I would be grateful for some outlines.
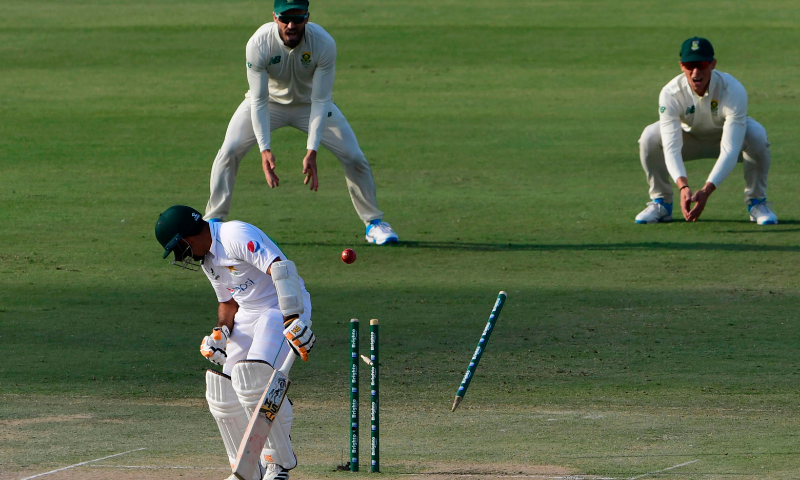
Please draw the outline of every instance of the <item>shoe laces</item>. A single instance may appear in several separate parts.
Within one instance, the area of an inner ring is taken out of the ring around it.
[[[663,204],[653,201],[647,203],[648,208],[652,208],[656,209],[658,214],[664,214],[664,215],[669,214],[668,210],[666,208]],[[662,212],[663,209],[663,213]]]
[[[370,233],[374,229],[382,233],[387,233],[385,234],[392,233],[392,230],[393,231],[391,227],[388,223],[381,221],[382,222],[371,224],[370,225]]]
[[[775,215],[775,214],[771,207],[773,202],[765,202],[767,201],[752,206],[749,213],[754,217],[771,215]]]

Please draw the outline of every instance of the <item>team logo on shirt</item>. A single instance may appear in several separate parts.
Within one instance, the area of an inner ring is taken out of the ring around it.
[[[311,60],[311,52],[303,52],[301,56],[301,62],[305,65],[306,65],[310,64]]]
[[[659,110],[660,113],[664,113],[666,109],[666,107],[665,106],[661,106]]]
[[[259,250],[260,250],[260,245],[256,242],[250,241],[249,243],[248,241],[247,247],[250,252],[255,252]]]
[[[235,266],[226,266],[225,268],[229,269],[231,275],[238,276],[242,275],[242,273],[237,270],[236,270]]]
[[[271,65],[280,63],[281,57],[281,55],[276,55],[270,59],[268,65]]]
[[[247,66],[248,68],[252,68],[252,64],[251,62],[247,62]]]
[[[712,113],[716,114],[718,110],[718,100],[714,99],[711,103],[711,109]]]
[[[695,112],[695,107],[693,104],[691,107],[687,107],[686,111],[686,115],[693,115]]]
[[[694,40],[692,43],[691,50],[694,51],[695,51],[699,50],[700,46],[699,45],[699,40]]]

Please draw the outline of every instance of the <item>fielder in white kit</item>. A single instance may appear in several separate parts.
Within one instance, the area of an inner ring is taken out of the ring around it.
[[[344,169],[347,185],[355,210],[366,226],[366,241],[378,244],[398,242],[398,237],[389,224],[382,220],[383,214],[377,207],[376,190],[370,166],[360,147],[353,131],[343,114],[331,99],[335,73],[336,43],[320,25],[309,23],[308,0],[274,0],[273,21],[260,27],[247,43],[246,52],[247,77],[250,89],[231,120],[223,144],[214,161],[211,174],[210,195],[205,214],[206,221],[223,220],[229,215],[234,185],[240,161],[253,146],[258,144],[261,154],[262,166],[268,185],[272,188],[279,187],[279,179],[275,172],[276,161],[271,149],[271,131],[286,126],[292,126],[308,134],[302,173],[306,175],[304,182],[315,192],[319,187],[316,158],[320,144],[329,149],[337,158]]]
[[[312,330],[310,297],[294,265],[268,236],[252,225],[242,222],[205,222],[198,211],[186,206],[172,206],[159,216],[155,229],[156,237],[164,248],[164,259],[172,252],[174,259],[173,264],[192,270],[202,269],[211,283],[219,301],[217,326],[202,342],[200,349],[202,355],[215,364],[223,366],[222,372],[209,369],[206,374],[206,396],[210,410],[218,425],[229,460],[233,466],[245,430],[274,369],[282,365],[291,349],[305,361],[315,341]],[[283,401],[261,455],[261,469],[252,480],[289,480],[289,470],[298,465],[289,436],[293,418],[291,401]]]
[[[639,141],[641,163],[645,171],[650,188],[651,203],[635,217],[636,223],[646,224],[671,221],[673,197],[670,176],[680,189],[680,204],[684,218],[689,222],[697,221],[706,206],[709,197],[732,171],[738,162],[743,162],[746,185],[745,201],[751,221],[763,225],[778,224],[778,218],[766,201],[767,178],[771,160],[768,138],[764,127],[747,115],[748,102],[746,90],[733,76],[715,70],[714,48],[706,38],[693,37],[683,43],[680,54],[680,65],[683,73],[672,80],[662,89],[659,99],[660,120],[645,129]],[[684,162],[702,158],[718,158],[703,187],[693,193],[689,185]]]

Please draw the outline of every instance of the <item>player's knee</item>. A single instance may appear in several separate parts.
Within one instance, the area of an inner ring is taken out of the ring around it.
[[[656,125],[651,125],[645,128],[639,140],[640,151],[645,154],[655,151],[659,151],[661,149],[660,140],[661,140],[660,127],[657,123]]]
[[[365,169],[369,170],[369,163],[362,151],[359,148],[359,150],[347,152],[344,154],[338,157],[343,166],[350,168],[354,168]]]
[[[765,128],[756,122],[748,122],[745,138],[745,141],[748,151],[763,151],[768,149],[769,145],[767,135]]]

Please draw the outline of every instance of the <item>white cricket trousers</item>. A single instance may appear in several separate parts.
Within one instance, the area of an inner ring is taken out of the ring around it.
[[[325,128],[322,135],[321,144],[333,153],[340,162],[344,170],[348,189],[355,209],[361,220],[366,224],[383,217],[383,213],[377,208],[376,189],[369,163],[360,148],[355,135],[343,114],[335,104],[331,103]],[[229,124],[223,144],[213,163],[210,180],[210,197],[206,207],[204,219],[208,220],[214,218],[225,220],[229,214],[235,181],[240,161],[257,142],[252,126],[250,98],[246,97],[234,114]],[[286,105],[269,102],[271,132],[288,125],[307,133],[311,108],[311,104],[294,104]],[[283,166],[287,160],[279,160]]]
[[[291,349],[283,332],[284,328],[282,313],[277,306],[261,310],[249,310],[240,307],[234,318],[234,326],[226,349],[227,357],[223,370],[224,374],[230,376],[234,365],[241,360],[264,360],[277,370],[281,367]],[[303,292],[304,312],[300,317],[305,320],[310,320],[312,310],[309,292]]]
[[[738,162],[743,162],[746,186],[745,191],[745,203],[752,199],[766,199],[767,180],[771,159],[768,138],[764,127],[748,116],[746,122],[746,134]],[[673,203],[673,193],[671,179],[666,165],[659,122],[656,122],[645,128],[639,141],[641,164],[645,172],[650,189],[650,199],[662,198],[665,203]],[[682,156],[684,161],[706,158],[719,158],[721,136],[699,139],[684,131],[683,138]]]

